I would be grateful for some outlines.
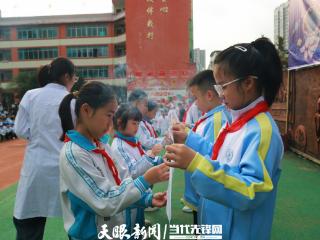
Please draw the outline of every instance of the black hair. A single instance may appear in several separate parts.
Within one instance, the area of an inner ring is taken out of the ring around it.
[[[71,60],[68,59],[63,57],[59,57],[59,58],[54,59],[51,63],[45,66],[45,68],[47,71],[47,73],[42,73],[42,80],[43,84],[49,83],[52,82],[64,85],[64,84],[61,80],[64,75],[68,73],[71,78],[75,73],[75,67]],[[48,78],[46,82],[44,78]]]
[[[100,82],[96,81],[90,81],[82,86],[78,93],[71,93],[65,96],[60,105],[59,110],[59,114],[63,131],[63,133],[60,140],[63,141],[66,131],[74,129],[74,125],[72,119],[71,108],[70,104],[72,99],[76,98],[75,107],[75,115],[79,120],[79,115],[81,106],[86,103],[95,110],[103,106],[113,100],[117,100],[115,94],[110,86]]]
[[[50,67],[48,63],[47,65],[42,66],[38,71],[37,78],[39,86],[42,87],[46,86],[47,84],[51,82],[50,79],[49,71]]]
[[[205,92],[209,90],[216,92],[214,89],[214,84],[216,84],[216,82],[213,75],[213,71],[211,70],[205,70],[198,73],[187,82],[188,89],[189,88],[193,86],[197,86],[201,91],[201,92]]]
[[[113,120],[114,129],[117,130],[121,129],[125,129],[127,124],[129,120],[139,121],[140,122],[141,121],[143,116],[142,115],[140,111],[135,107],[132,107],[132,105],[125,103],[123,104],[121,104],[115,114]],[[119,126],[118,120],[120,120],[120,124]]]
[[[144,99],[148,97],[146,93],[146,92],[141,89],[137,89],[133,90],[130,94],[128,98],[128,101],[132,103],[136,101]]]
[[[148,110],[149,112],[154,110],[155,109],[159,108],[159,106],[156,102],[152,100],[148,100],[147,104],[148,106]]]
[[[213,64],[218,64],[227,72],[233,75],[237,78],[242,78],[244,79],[248,76],[257,76],[257,82],[258,90],[264,97],[270,107],[274,101],[282,82],[282,66],[280,58],[274,45],[268,38],[262,37],[251,43],[247,43],[237,44],[226,49],[219,53],[215,59]]]

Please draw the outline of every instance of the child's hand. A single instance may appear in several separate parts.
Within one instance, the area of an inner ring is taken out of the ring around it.
[[[183,144],[174,144],[166,146],[166,153],[163,157],[164,161],[167,166],[177,168],[186,169],[194,158],[196,154],[197,153]]]
[[[152,204],[153,207],[162,207],[166,205],[167,201],[167,193],[165,192],[158,192],[153,195]]]
[[[147,171],[144,175],[145,180],[151,185],[159,182],[163,182],[168,180],[169,178],[169,167],[164,163],[163,163],[159,165],[151,168],[148,170]]]
[[[180,129],[184,130],[186,126],[186,124],[184,123],[179,122],[179,123],[174,124],[172,127],[172,129]]]
[[[172,128],[172,132],[175,144],[176,143],[184,143],[187,137],[187,134],[185,130],[186,126],[185,124],[181,123],[177,124],[175,124]]]
[[[161,144],[155,144],[152,148],[152,154],[155,156],[159,155],[163,148]]]

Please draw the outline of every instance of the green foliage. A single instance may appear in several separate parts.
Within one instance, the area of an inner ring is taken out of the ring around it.
[[[16,86],[18,92],[20,97],[22,98],[26,91],[39,87],[39,85],[37,81],[37,72],[33,71],[29,71],[31,72],[22,72],[17,75],[14,79],[14,82]]]
[[[283,66],[283,68],[287,68],[288,66],[288,52],[285,48],[285,46],[284,39],[280,36],[278,36],[277,51],[278,49],[279,56]]]
[[[79,91],[80,89],[86,82],[82,77],[79,77],[78,81],[74,84],[71,90],[71,92]]]

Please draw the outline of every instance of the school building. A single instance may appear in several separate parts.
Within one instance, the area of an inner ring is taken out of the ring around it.
[[[116,86],[128,87],[128,91],[136,87],[141,87],[152,94],[162,96],[169,96],[171,89],[180,90],[184,89],[185,82],[195,71],[192,56],[193,43],[192,30],[192,0],[143,0],[118,1],[113,0],[114,11],[112,13],[52,16],[17,17],[0,18],[0,87],[5,88],[7,83],[11,82],[13,78],[21,72],[30,71],[35,71],[41,66],[47,64],[53,59],[59,56],[70,58],[76,66],[78,75],[86,80],[96,80]],[[159,91],[168,91],[165,93],[159,95]]]

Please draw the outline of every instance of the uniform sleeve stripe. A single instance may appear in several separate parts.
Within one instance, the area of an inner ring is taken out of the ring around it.
[[[221,128],[222,128],[222,112],[220,111],[216,113],[215,112],[213,119],[214,117],[214,142],[215,142],[219,133]]]
[[[136,187],[140,190],[141,194],[142,194],[150,187],[150,183],[149,185],[145,180],[143,176],[140,176],[134,180],[134,183]]]

